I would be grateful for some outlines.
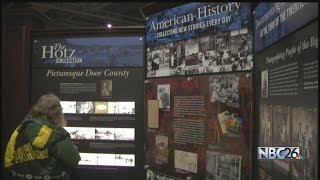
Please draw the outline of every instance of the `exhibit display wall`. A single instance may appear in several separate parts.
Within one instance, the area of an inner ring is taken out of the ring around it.
[[[236,2],[214,3],[190,3],[164,11],[147,17],[146,26],[146,55],[145,66],[146,70],[145,90],[146,118],[145,127],[146,131],[145,150],[146,179],[186,179],[203,180],[218,179],[247,180],[251,179],[251,171],[253,94],[252,83],[253,79],[251,71],[253,67],[253,43],[251,23],[251,7],[249,3]]]
[[[121,35],[92,37],[88,35],[77,37],[73,36],[57,37],[39,37],[35,36],[32,40],[32,71],[31,100],[33,104],[40,96],[49,92],[56,94],[60,98],[64,115],[68,122],[66,129],[70,134],[71,138],[77,146],[80,152],[81,160],[75,172],[70,175],[72,179],[88,179],[93,176],[97,179],[120,177],[124,174],[129,174],[136,179],[144,179],[143,166],[143,112],[144,108],[143,101],[143,74],[144,38],[140,35]]]
[[[146,164],[150,167],[148,176],[156,176],[157,173],[166,177],[176,179],[185,179],[188,177],[195,179],[216,179],[214,178],[246,179],[250,179],[251,153],[252,95],[252,78],[251,73],[231,73],[233,74],[171,78],[146,80],[145,86],[147,110],[146,145]]]
[[[299,147],[299,155],[297,159],[285,160],[256,160],[256,173],[260,180],[282,179],[295,180],[301,180],[303,179],[314,180],[318,179],[318,101],[318,3],[302,2],[290,2],[286,3],[260,3],[254,11],[255,39],[255,60],[256,90],[257,100],[256,113],[259,124],[257,142],[258,147]]]
[[[6,62],[5,97],[7,116],[2,129],[13,129],[27,110],[40,96],[49,92],[56,94],[61,100],[64,115],[68,122],[66,129],[80,152],[81,160],[70,176],[72,180],[104,179],[127,180],[257,180],[319,180],[318,169],[318,112],[318,3],[310,2],[282,2],[260,3],[230,2],[192,2],[145,17],[145,33],[136,29],[99,30],[83,31],[30,32],[31,28],[16,30],[7,39],[10,63]],[[280,160],[278,155],[271,156],[259,152],[259,147],[299,147],[298,156]],[[19,39],[23,39],[23,46],[18,45]],[[18,47],[19,53],[12,52]],[[10,136],[5,132],[5,139]]]

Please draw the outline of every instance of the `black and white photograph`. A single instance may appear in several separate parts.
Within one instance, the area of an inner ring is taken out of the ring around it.
[[[261,72],[261,97],[264,98],[268,98],[269,91],[268,78],[268,70],[265,70]]]
[[[76,113],[76,101],[60,101],[60,105],[61,103],[63,113]]]
[[[190,172],[197,173],[198,171],[198,154],[196,153],[184,151],[176,150],[174,150],[174,168],[181,169],[179,170],[184,170]]]
[[[97,165],[102,166],[116,166],[115,158],[115,154],[106,154],[98,153],[97,156]]]
[[[133,128],[114,128],[114,140],[122,140],[133,141],[135,138],[135,129]]]
[[[114,133],[114,128],[95,128],[95,139],[98,140],[115,140]]]
[[[185,52],[186,66],[197,65],[199,64],[198,54],[199,50],[199,43],[194,43],[190,44],[186,44],[185,47]]]
[[[241,156],[228,154],[225,154],[217,152],[207,151],[206,173],[206,180],[240,180],[241,178]]]
[[[119,114],[135,114],[135,102],[119,102],[118,104],[119,112],[118,110]]]
[[[119,114],[119,102],[108,102],[108,114]]]
[[[170,84],[164,84],[162,85],[158,85],[157,88],[157,98],[159,101],[159,108],[162,109],[170,109]]]
[[[268,147],[272,146],[272,123],[271,125],[272,119],[272,105],[262,104],[260,106],[260,139],[259,146],[263,146]]]
[[[131,154],[115,154],[115,162],[116,166],[129,166],[134,167],[135,165],[135,155]]]
[[[170,59],[171,57],[170,50],[167,48],[163,49],[161,49],[160,52],[160,59],[159,68],[160,70],[164,69],[168,70],[166,69],[169,69],[170,63]]]
[[[112,95],[112,80],[101,80],[101,96],[104,97],[111,97]]]
[[[290,107],[278,106],[274,106],[273,111],[273,118],[272,125],[273,129],[272,138],[272,142],[274,147],[291,147],[290,130],[291,130],[290,125],[291,124],[290,117]],[[277,160],[273,160],[274,164],[278,165],[282,171],[286,174],[290,171],[289,170],[290,161]]]
[[[95,101],[95,114],[107,114],[108,112],[108,102],[103,102]]]
[[[86,101],[82,102],[77,102],[76,105],[76,113],[85,114],[94,114],[95,110],[94,106],[94,102],[90,101]]]
[[[160,65],[160,50],[153,50],[155,51],[151,51],[151,69],[154,70],[158,70]]]
[[[64,127],[66,131],[68,131],[70,135],[71,139],[77,139],[94,140],[95,138],[95,128],[89,127]]]
[[[318,142],[317,118],[317,114],[316,109],[311,109],[300,107],[293,107],[292,110],[292,132],[293,130],[292,137],[292,146],[299,147],[300,153],[303,159],[292,161],[292,173],[295,178],[301,180],[299,179],[317,180],[316,174],[316,170],[317,170],[316,166],[317,152],[317,146],[315,142]]]
[[[166,136],[160,135],[156,135],[155,144],[156,142],[155,151],[155,159],[156,163],[160,164],[164,163],[168,163],[168,157],[169,153],[168,144],[168,137]]]
[[[151,53],[152,52],[148,52],[147,53],[146,62],[147,60],[146,64],[146,68],[147,72],[152,72],[153,68],[152,70],[152,60],[151,56],[152,58]],[[149,49],[149,50],[150,51],[150,49],[151,48],[146,48]]]
[[[243,71],[252,69],[253,65],[253,56],[252,49],[253,39],[248,28],[243,28],[224,32],[220,32],[197,38],[150,47],[148,47],[147,56],[147,77],[153,77],[172,76],[183,75],[200,74],[220,72]]]
[[[170,47],[169,52],[170,52],[169,56],[170,54],[170,67],[173,68],[177,67],[178,61],[178,56],[177,47]],[[172,45],[174,44],[172,43],[171,43]]]
[[[209,80],[209,86],[211,94],[211,102],[217,102],[234,104],[239,105],[239,82],[240,76],[235,74],[230,74],[228,75],[221,75],[211,76]]]
[[[78,164],[81,165],[98,165],[98,158],[96,153],[80,153],[81,160],[80,160]]]

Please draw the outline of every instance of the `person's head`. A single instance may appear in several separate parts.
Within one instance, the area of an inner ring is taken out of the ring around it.
[[[108,81],[104,81],[103,83],[103,87],[107,89],[109,86],[109,82]]]
[[[64,117],[62,110],[61,103],[60,105],[60,100],[56,95],[52,94],[45,94],[47,95],[42,95],[35,104],[34,104],[29,113],[29,115],[33,116],[34,115],[44,115],[48,117],[48,119],[49,119],[56,123],[57,125],[62,127],[66,126],[67,123]]]

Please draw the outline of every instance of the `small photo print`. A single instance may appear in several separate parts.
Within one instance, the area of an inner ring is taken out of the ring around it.
[[[98,140],[113,140],[115,139],[114,134],[114,128],[95,128],[95,139]]]
[[[268,89],[269,91],[268,82],[268,70],[265,70],[261,72],[261,97],[264,98],[268,98],[268,93],[269,95]]]
[[[81,160],[79,161],[79,165],[98,165],[98,158],[96,153],[80,153]]]
[[[101,80],[101,96],[104,97],[108,97],[112,96],[112,80]]]
[[[63,109],[63,111],[62,109],[63,113],[76,113],[76,101],[60,101],[60,103]]]
[[[115,165],[118,166],[127,166],[134,167],[135,165],[135,155],[133,154],[116,154],[115,157]]]
[[[206,174],[206,179],[209,180],[213,180],[217,179],[222,180],[240,180],[241,176],[241,156],[228,154],[225,154],[217,152],[207,151]]]
[[[117,140],[125,140],[130,141],[134,140],[135,136],[135,129],[133,128],[114,128],[114,139]]]
[[[115,154],[97,154],[97,164],[100,166],[114,166],[116,165],[115,160]]]
[[[168,156],[169,152],[168,147],[168,138],[167,136],[157,135],[156,136],[156,142],[155,155],[156,163],[158,162],[160,164],[169,162],[168,161]]]
[[[198,154],[184,151],[176,150],[174,150],[174,167],[178,169],[184,170],[190,172],[197,173],[197,162]]]
[[[94,140],[95,138],[95,133],[94,128],[86,127],[65,127],[65,129],[68,133],[69,132],[71,139],[77,139]]]
[[[108,102],[95,102],[95,113],[98,114],[107,114],[108,112]]]
[[[77,102],[76,105],[76,113],[85,114],[93,114],[95,111],[94,102],[90,101],[86,101],[84,102]]]
[[[157,90],[157,98],[159,101],[159,108],[164,109],[170,109],[170,84],[165,84],[163,85],[158,85]]]

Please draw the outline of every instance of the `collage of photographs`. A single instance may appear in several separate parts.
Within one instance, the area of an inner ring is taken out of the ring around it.
[[[135,166],[135,155],[133,154],[112,154],[92,153],[80,153],[81,159],[79,163],[79,165],[99,166],[120,166],[124,167],[126,166],[130,167]]]
[[[166,175],[177,177],[184,178],[183,174],[191,174],[194,179],[222,179],[239,180],[243,177],[249,177],[249,172],[241,172],[241,169],[250,167],[250,144],[246,141],[251,130],[249,128],[251,121],[251,113],[252,78],[251,73],[242,72],[240,73],[232,73],[212,75],[205,75],[189,77],[175,77],[173,81],[171,78],[162,78],[149,80],[145,88],[147,100],[151,100],[158,99],[159,95],[158,90],[166,86],[170,95],[172,109],[159,111],[159,119],[158,126],[147,132],[149,139],[146,145],[148,158],[146,163],[153,167],[153,171],[166,171]],[[190,113],[179,114],[177,107],[183,102],[183,112],[198,110],[197,106],[203,106],[203,110],[201,114]],[[185,100],[180,98],[185,96]],[[201,128],[197,127],[201,124]]]
[[[63,109],[63,113],[78,114],[135,114],[135,102],[116,102],[96,101],[60,101],[61,105]]]
[[[134,141],[135,139],[135,129],[133,128],[112,128],[92,127],[65,127],[65,128],[69,133],[71,137],[71,139],[78,140],[106,140],[125,141]]]
[[[171,76],[184,75],[201,74],[221,72],[242,71],[251,70],[253,66],[252,43],[252,37],[248,28],[243,28],[224,32],[220,32],[210,35],[177,42],[173,42],[165,44],[149,47],[147,47],[147,59],[146,66],[147,78],[156,77]]]

